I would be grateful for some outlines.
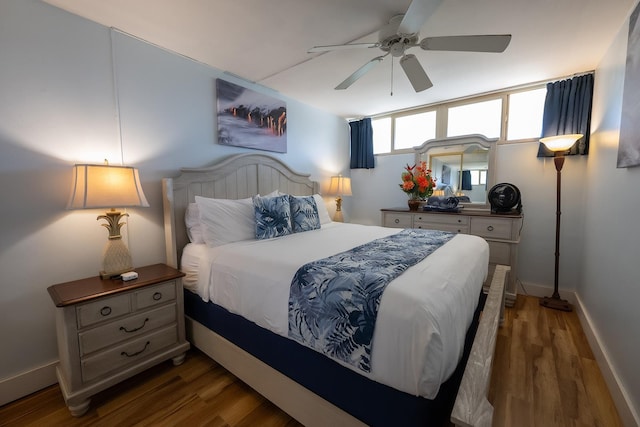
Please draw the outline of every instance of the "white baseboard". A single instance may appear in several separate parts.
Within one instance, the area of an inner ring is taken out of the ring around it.
[[[640,417],[637,411],[633,406],[626,390],[619,381],[619,377],[616,372],[611,363],[607,352],[597,331],[593,326],[591,319],[587,312],[578,295],[576,295],[577,302],[575,305],[581,324],[599,367],[606,382],[613,400],[624,426],[631,427],[636,426],[640,426]]]
[[[0,380],[0,406],[1,406],[57,383],[55,368],[58,362],[57,360],[25,372],[12,377]]]

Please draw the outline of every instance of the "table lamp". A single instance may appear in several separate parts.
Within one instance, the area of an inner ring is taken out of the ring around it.
[[[349,177],[344,177],[341,175],[337,176],[332,176],[331,179],[328,194],[332,196],[336,196],[336,211],[333,220],[337,222],[344,222],[343,216],[341,208],[342,200],[342,196],[352,196],[351,186],[351,182]]]
[[[108,240],[103,252],[102,269],[99,275],[103,278],[111,278],[132,270],[132,260],[128,249],[122,240],[120,230],[124,223],[120,223],[120,219],[128,214],[116,210],[116,208],[135,207],[149,207],[148,203],[141,187],[138,170],[134,167],[87,164],[76,164],[73,169],[73,181],[67,209],[86,209],[109,208],[110,210],[103,215],[98,215],[97,220],[105,219],[107,223],[100,224],[109,231]]]

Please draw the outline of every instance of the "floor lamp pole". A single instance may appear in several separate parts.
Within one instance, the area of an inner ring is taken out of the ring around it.
[[[572,308],[568,301],[561,299],[559,293],[559,268],[560,246],[560,228],[561,206],[561,172],[565,159],[564,155],[558,152],[555,153],[554,160],[555,168],[557,172],[556,225],[555,248],[555,260],[554,283],[554,291],[552,297],[545,297],[540,300],[540,305],[550,308],[565,311],[572,311]]]

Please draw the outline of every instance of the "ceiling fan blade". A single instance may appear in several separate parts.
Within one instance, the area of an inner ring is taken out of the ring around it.
[[[511,35],[480,35],[458,36],[428,37],[421,40],[420,47],[425,50],[448,51],[492,52],[497,53],[503,52],[509,44],[511,39]]]
[[[398,33],[405,34],[413,34],[418,32],[429,18],[441,4],[443,0],[413,0],[403,18],[398,28]]]
[[[319,46],[315,46],[309,49],[307,53],[323,52],[327,51],[340,50],[352,49],[357,48],[375,48],[381,45],[378,43],[351,43],[353,44],[331,45]]]
[[[346,89],[354,83],[360,78],[364,75],[378,63],[384,59],[386,55],[382,55],[384,56],[379,56],[373,59],[365,64],[357,70],[341,83],[335,87],[335,90],[342,90]]]
[[[407,54],[402,57],[399,62],[411,84],[416,92],[420,92],[433,86],[433,85],[423,68],[417,59],[414,54]]]

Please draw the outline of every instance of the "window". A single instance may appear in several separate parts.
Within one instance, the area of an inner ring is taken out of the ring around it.
[[[436,111],[430,111],[428,112],[409,115],[395,118],[394,150],[406,149],[410,149],[423,143],[427,140],[435,138],[436,132]]]
[[[481,134],[489,138],[495,138],[500,137],[502,110],[502,99],[495,99],[487,101],[471,103],[454,107],[448,108],[448,119],[447,136],[456,136],[472,134]]]
[[[470,171],[471,175],[471,184],[474,185],[484,185],[486,184],[487,174],[487,170],[472,170]]]
[[[388,117],[380,119],[372,119],[373,144],[374,146],[374,154],[387,153],[391,152],[391,117]]]
[[[542,120],[546,90],[546,84],[542,83],[525,89],[514,89],[495,94],[480,96],[462,101],[437,104],[399,113],[391,113],[372,118],[374,154],[383,154],[406,153],[430,139],[475,134],[481,134],[488,138],[498,138],[503,141],[518,141],[538,139],[541,134]],[[478,171],[478,185],[485,184],[486,172]]]
[[[509,95],[509,106],[508,119],[507,140],[513,140],[539,138],[541,134],[544,104],[546,95],[546,87],[544,88],[515,93]]]

